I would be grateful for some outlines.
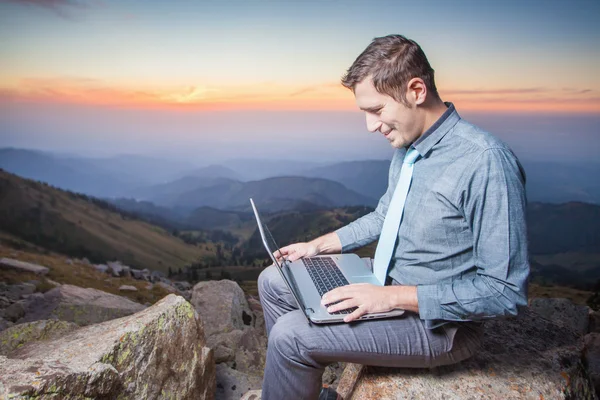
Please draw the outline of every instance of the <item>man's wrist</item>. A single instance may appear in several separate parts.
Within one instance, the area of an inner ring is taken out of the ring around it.
[[[395,286],[386,286],[391,288],[394,307],[395,308],[403,309],[408,311],[419,312],[419,308],[417,292],[417,286],[393,285]]]

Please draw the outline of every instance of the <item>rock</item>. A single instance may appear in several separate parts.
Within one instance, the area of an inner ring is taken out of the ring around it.
[[[82,326],[101,322],[129,315],[144,309],[145,307],[126,298],[90,288],[86,289],[71,285],[65,284],[50,290],[43,295],[43,299],[30,303],[25,317],[18,321],[19,323],[47,319],[55,319],[72,322]]]
[[[36,286],[30,283],[20,283],[22,284],[9,285],[5,284],[0,287],[0,293],[2,293],[2,297],[7,298],[12,303],[22,298],[23,295],[30,294],[34,293],[36,290]]]
[[[65,263],[69,265],[73,265],[73,263],[74,263],[72,259],[67,259],[66,258]]]
[[[570,300],[562,298],[535,298],[530,301],[530,309],[545,318],[552,321],[557,324],[569,327],[581,335],[585,335],[588,331],[589,319],[589,306],[573,304]]]
[[[124,291],[137,292],[138,290],[135,286],[127,285],[122,285],[119,287],[119,291]]]
[[[131,277],[131,267],[127,266],[123,266],[122,273],[120,274],[124,277],[129,278]]]
[[[103,273],[107,273],[109,272],[109,268],[107,265],[103,264],[98,264],[93,266],[96,270]]]
[[[585,369],[581,356],[583,349],[583,342],[580,336],[569,328],[556,324],[524,308],[518,317],[509,319],[488,320],[485,325],[482,348],[475,356],[458,364],[430,369],[412,368],[361,367],[356,364],[348,364],[337,388],[338,392],[347,400],[395,399],[399,398],[448,399],[490,399],[595,399],[594,389]]]
[[[0,398],[55,398],[68,399],[83,398],[106,399],[144,399],[173,398],[189,400],[214,398],[216,388],[214,360],[210,349],[205,346],[202,324],[191,305],[179,296],[169,295],[151,307],[131,316],[78,329],[58,339],[30,343],[11,353],[8,359],[0,355]]]
[[[251,326],[254,318],[247,302],[243,291],[236,282],[228,280],[222,280],[218,281],[208,281],[200,282],[194,286],[192,294],[192,304],[205,323],[207,337],[216,334],[225,333]]]
[[[8,355],[13,351],[21,348],[24,344],[35,341],[52,339],[60,337],[67,333],[79,328],[76,324],[64,321],[50,320],[43,320],[23,324],[15,325],[7,329],[0,333],[0,355]]]
[[[3,309],[7,307],[12,303],[8,298],[4,296],[0,296],[0,309]]]
[[[89,260],[89,259],[84,257],[84,258],[79,261],[84,264],[89,265],[91,264]]]
[[[170,293],[177,293],[179,292],[175,287],[168,284],[164,282],[160,281],[159,280],[156,284],[156,285],[161,287]]]
[[[123,265],[118,261],[114,262],[109,262],[107,263],[109,271],[115,277],[120,277],[122,274],[123,269]]]
[[[154,283],[160,282],[165,276],[162,272],[158,271],[152,271],[150,274],[150,281]]]
[[[245,393],[250,390],[260,389],[262,384],[262,379],[255,375],[251,375],[240,372],[230,368],[224,364],[220,364],[216,366],[216,376],[217,386],[215,400],[238,400]]]
[[[245,393],[240,400],[261,400],[262,398],[262,390],[252,390]]]
[[[262,377],[266,358],[266,350],[267,340],[263,321],[263,326],[255,327],[257,318],[250,309],[243,291],[236,282],[226,280],[201,282],[194,286],[192,294],[192,303],[205,323],[207,338],[207,343],[215,352],[215,359],[217,363],[226,363],[240,372],[256,375]]]
[[[31,263],[21,261],[14,259],[4,258],[0,258],[0,268],[14,269],[25,272],[29,272],[41,275],[46,275],[50,270],[46,267]]]
[[[8,321],[1,317],[0,318],[0,332],[5,330],[14,325],[12,322]]]
[[[144,277],[142,271],[137,269],[131,269],[131,274],[133,277],[134,278],[138,280],[144,279]]]
[[[27,304],[24,300],[22,300],[12,304],[4,310],[3,314],[3,318],[11,322],[15,322],[22,318],[26,314]]]
[[[591,333],[596,332],[600,333],[600,312],[596,311],[590,310],[588,331]]]
[[[596,391],[596,393],[600,393],[600,333],[590,333],[584,337],[584,341],[585,345],[584,350],[584,363],[587,369]]]
[[[183,292],[184,291],[190,290],[192,289],[192,285],[188,282],[184,281],[176,281],[172,283],[176,288]]]
[[[46,282],[51,285],[55,287],[61,286],[61,284],[57,282],[50,279],[46,279]]]
[[[151,271],[146,268],[141,271],[143,279],[150,281],[151,279],[150,272]]]
[[[343,373],[346,364],[341,362],[336,362],[326,367],[325,371],[322,378],[322,383],[336,390],[336,388]]]

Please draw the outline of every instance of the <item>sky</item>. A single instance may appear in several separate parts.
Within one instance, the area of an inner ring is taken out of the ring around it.
[[[596,160],[600,144],[600,3],[596,0],[548,1],[449,1],[269,0],[192,1],[118,0],[0,0],[0,147],[16,147],[90,156],[125,154],[159,155],[190,161],[200,165],[230,158],[278,156],[312,161],[388,158],[392,150],[385,139],[369,132],[350,92],[339,84],[341,76],[373,38],[398,32],[420,43],[435,71],[436,83],[443,100],[453,102],[462,116],[499,136],[510,144],[520,158],[542,160]]]

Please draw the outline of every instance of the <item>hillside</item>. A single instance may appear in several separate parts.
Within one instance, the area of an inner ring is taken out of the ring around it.
[[[332,207],[362,205],[376,205],[376,200],[354,192],[338,182],[317,178],[293,177],[276,177],[258,181],[244,182],[230,182],[208,187],[204,187],[184,193],[170,203],[161,205],[176,207],[195,208],[206,206],[227,210],[250,211],[249,198],[254,198],[257,203],[262,205],[262,209],[274,211],[272,207],[265,204],[274,200],[278,204],[277,208],[281,210],[281,204],[288,203],[294,205],[297,201],[308,202],[323,207]]]
[[[174,237],[165,230],[133,218],[129,214],[117,212],[117,209],[104,202],[81,195],[56,189],[41,183],[21,178],[0,170],[0,226],[3,231],[50,250],[76,257],[85,257],[94,262],[103,262],[117,259],[133,267],[167,271],[169,267],[176,268],[195,262],[206,254],[197,247],[191,246]]]

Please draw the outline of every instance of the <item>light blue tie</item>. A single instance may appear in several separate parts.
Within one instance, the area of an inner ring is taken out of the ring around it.
[[[387,272],[398,235],[399,226],[402,218],[405,202],[411,182],[414,163],[420,155],[417,150],[411,147],[407,152],[404,158],[400,176],[386,214],[379,240],[376,250],[373,267],[373,271],[376,277],[382,285],[385,285]]]

